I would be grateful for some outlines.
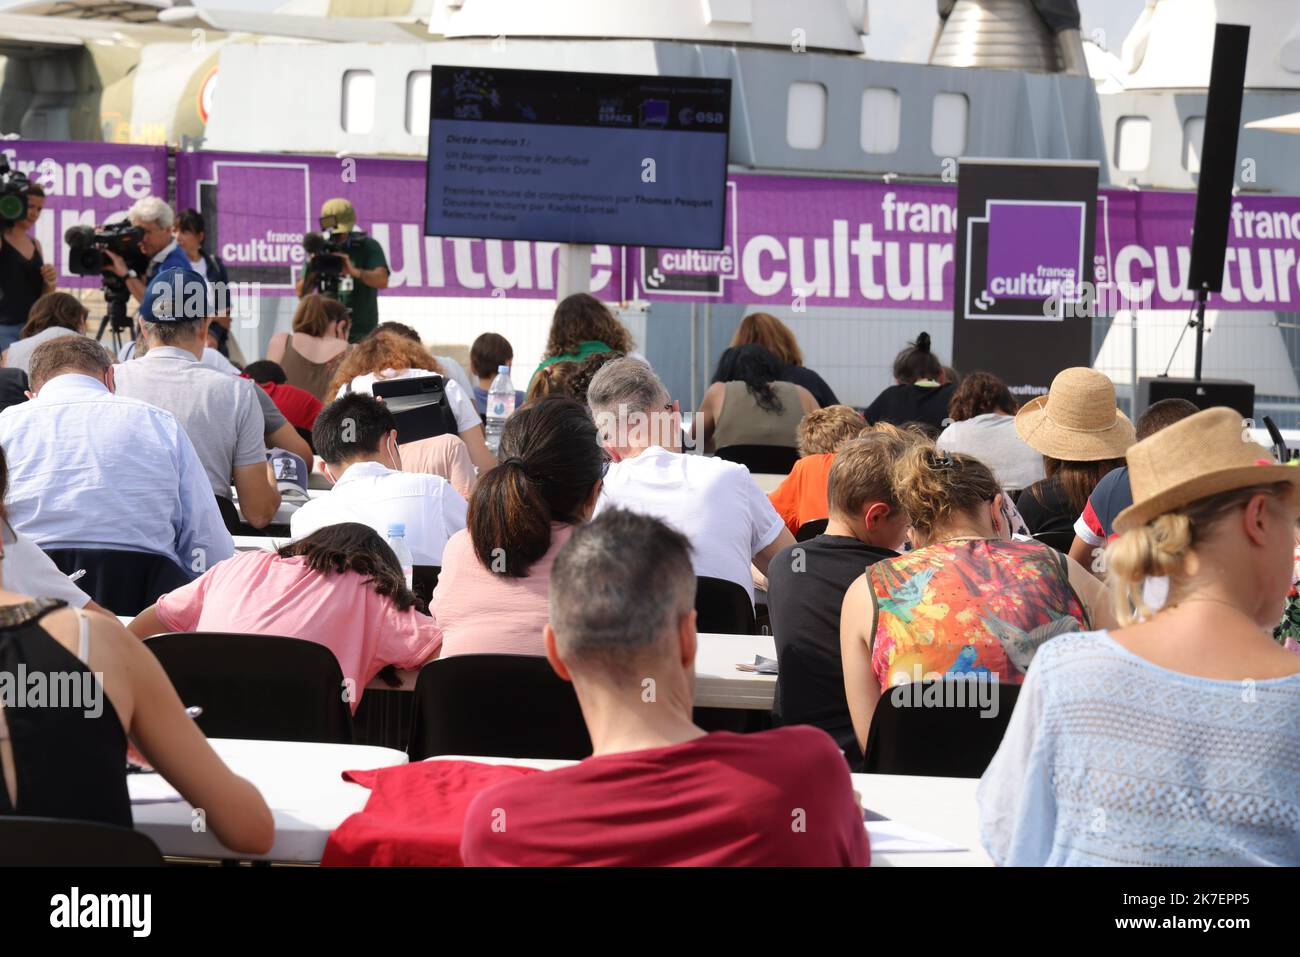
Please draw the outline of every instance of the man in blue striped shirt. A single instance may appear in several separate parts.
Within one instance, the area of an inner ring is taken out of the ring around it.
[[[183,428],[172,414],[141,401],[113,394],[114,366],[104,347],[86,337],[68,335],[41,345],[32,355],[29,377],[35,398],[0,412],[0,440],[10,468],[9,517],[15,528],[47,551],[76,550],[124,552],[165,557],[174,569],[167,568],[168,578],[188,581],[233,553],[233,542],[224,525],[203,466]],[[91,590],[95,599],[120,615],[129,612],[104,601]]]

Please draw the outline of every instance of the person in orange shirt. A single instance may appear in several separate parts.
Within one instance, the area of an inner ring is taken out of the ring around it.
[[[796,534],[803,523],[828,518],[827,482],[835,454],[843,444],[859,435],[867,425],[862,415],[852,408],[844,405],[831,405],[805,414],[798,427],[797,444],[801,457],[785,480],[768,497],[792,534]]]

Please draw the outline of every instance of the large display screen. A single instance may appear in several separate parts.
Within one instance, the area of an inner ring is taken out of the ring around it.
[[[723,246],[731,82],[727,79],[597,74],[470,67],[432,67],[425,221],[425,234],[441,236],[711,249]]]

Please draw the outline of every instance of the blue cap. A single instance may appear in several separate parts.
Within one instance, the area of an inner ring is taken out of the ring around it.
[[[208,314],[207,285],[203,276],[196,271],[185,267],[173,267],[162,271],[147,284],[140,310],[141,317],[148,322],[165,323],[191,321],[206,318]]]
[[[397,536],[404,537],[405,529],[404,523],[398,523],[390,523],[388,527],[388,536],[392,537]]]

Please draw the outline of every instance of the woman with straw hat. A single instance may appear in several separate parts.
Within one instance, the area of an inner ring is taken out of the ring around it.
[[[1113,469],[1124,464],[1124,453],[1135,441],[1134,429],[1128,418],[1116,408],[1114,385],[1107,376],[1090,368],[1076,367],[1063,370],[1055,377],[1046,396],[1040,396],[1025,404],[1015,416],[1016,433],[1031,447],[1042,454],[1046,478],[1023,491],[1015,503],[1033,535],[1061,533],[1072,537],[1073,525],[1084,510],[1089,496],[1101,478]]]
[[[1217,407],[1195,414],[1134,445],[1127,455],[1135,503],[1116,517],[1118,536],[1107,549],[1108,572],[1122,628],[1061,636],[1042,645],[1034,659],[1000,748],[977,790],[985,846],[998,864],[1201,865],[1300,864],[1300,660],[1270,638],[1291,581],[1295,526],[1300,513],[1300,469],[1274,464],[1264,449],[1249,440],[1236,411]],[[1170,579],[1167,603],[1152,614],[1141,599],[1144,580],[1159,575]]]

